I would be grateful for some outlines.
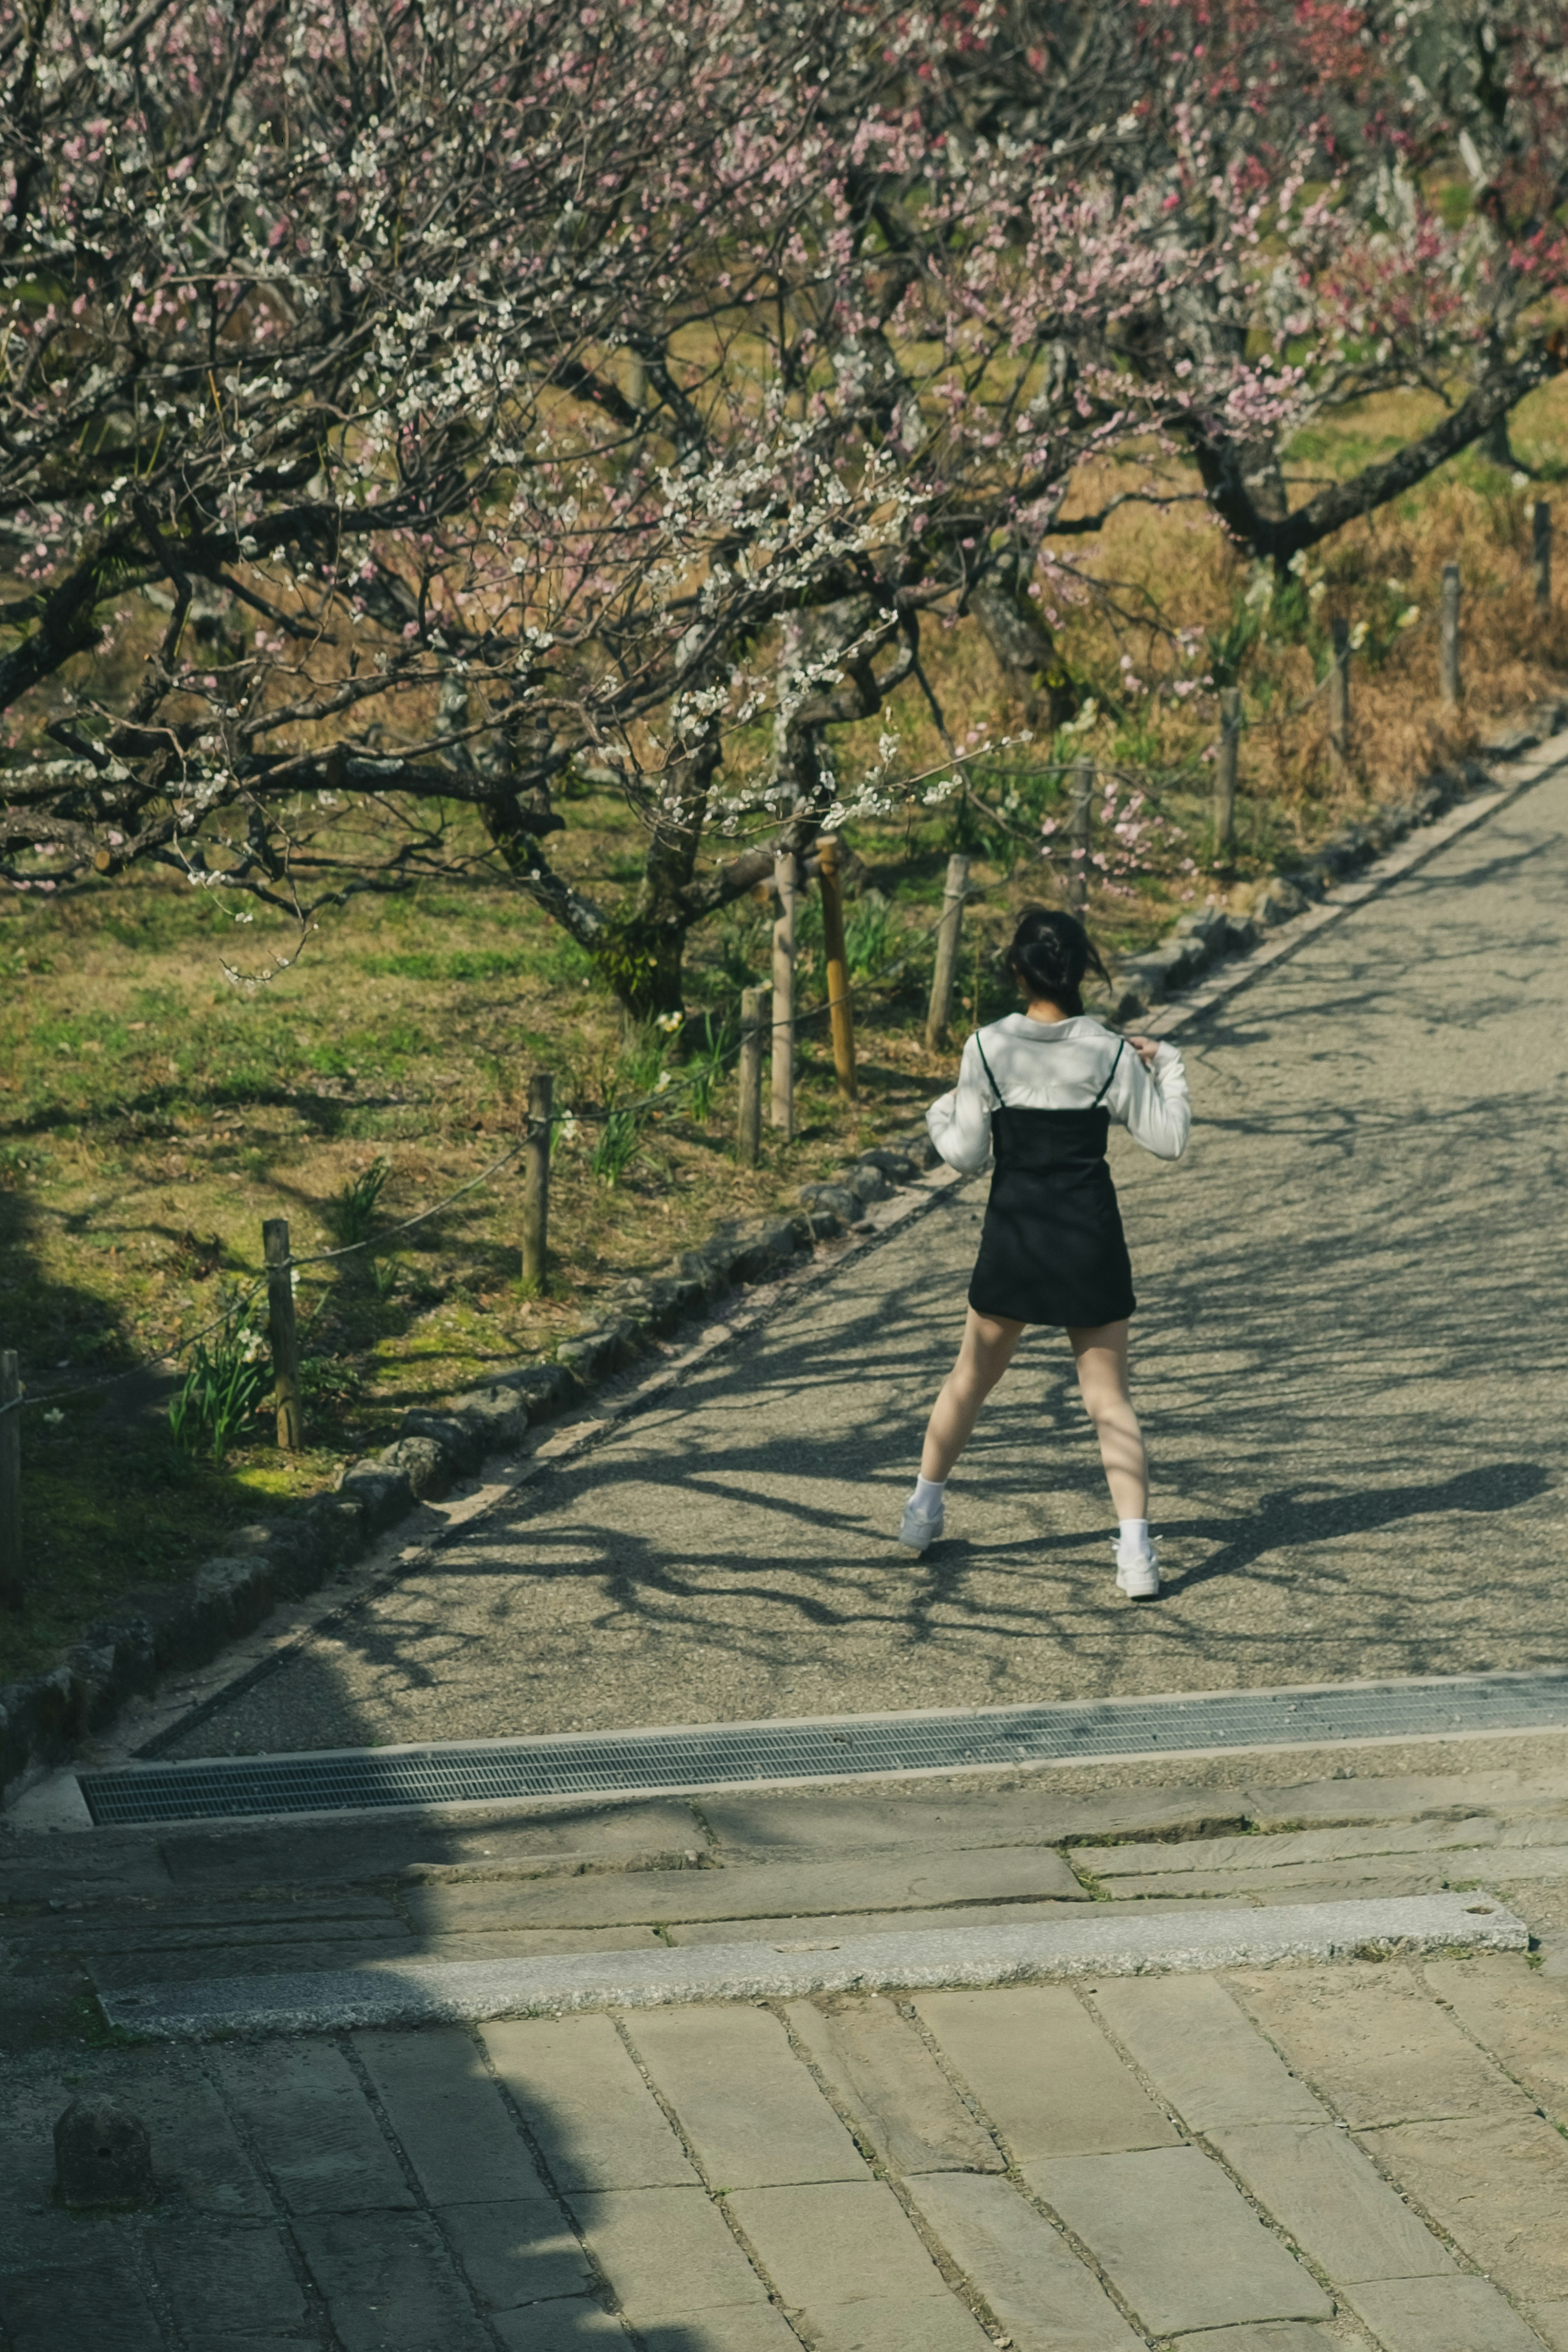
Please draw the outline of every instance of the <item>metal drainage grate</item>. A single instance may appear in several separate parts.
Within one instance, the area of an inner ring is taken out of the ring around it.
[[[1568,1671],[1138,1699],[1127,1698],[992,1709],[589,1734],[133,1766],[79,1774],[81,1791],[97,1825],[415,1806],[535,1797],[619,1793],[1158,1753],[1568,1727]]]

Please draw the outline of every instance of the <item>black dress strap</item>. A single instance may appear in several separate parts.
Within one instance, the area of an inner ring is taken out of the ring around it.
[[[1005,1108],[1005,1100],[993,1073],[980,1040],[980,1035],[977,1030],[974,1039],[979,1055],[987,1078],[995,1096],[997,1108]]]
[[[1126,1039],[1120,1039],[1110,1069],[1090,1106],[1091,1109],[1098,1107],[1106,1094],[1114,1077],[1125,1047]]]

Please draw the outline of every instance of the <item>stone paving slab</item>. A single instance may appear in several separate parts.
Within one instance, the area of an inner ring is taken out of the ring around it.
[[[1307,2085],[1291,2074],[1275,2050],[1253,2028],[1232,1995],[1212,1976],[1137,1978],[1099,1986],[1093,1996],[1096,2011],[1111,2035],[1194,2132],[1209,2133],[1218,2126],[1322,2122],[1327,2112]]]
[[[589,2251],[604,2274],[614,2282],[619,2305],[640,2329],[644,2324],[674,2326],[696,2315],[767,2304],[767,2289],[738,2243],[719,2206],[699,2187],[573,2193],[570,2203]]]
[[[1423,1982],[1449,2010],[1463,2030],[1503,2065],[1531,2097],[1538,2100],[1559,2125],[1568,2130],[1568,2003],[1559,1984],[1539,1973],[1522,1974],[1515,1968],[1501,1971],[1483,1961],[1429,1962],[1423,1972]]]
[[[1142,2339],[1133,2334],[1098,2279],[1069,2248],[1061,2233],[1008,2182],[949,2169],[910,2183],[914,2203],[1018,2352],[1142,2352]]]
[[[1320,2122],[1215,2127],[1205,2136],[1234,2173],[1309,2258],[1346,2285],[1372,2281],[1450,2274],[1457,2267],[1452,2256],[1351,2142],[1343,2126],[1326,2118]]]
[[[671,2008],[638,2013],[626,2027],[629,2041],[710,2183],[727,2190],[764,2186],[866,2179],[868,2169],[850,2137],[793,2052],[779,2019],[757,2007],[710,2010]]]
[[[1178,2147],[1123,2154],[1048,2159],[1022,2167],[1025,2181],[1088,2249],[1147,2330],[1159,2336],[1258,2320],[1329,2318],[1333,2304],[1309,2273],[1265,2227],[1223,2169],[1194,2147]]]
[[[481,2036],[490,2063],[531,2131],[557,2186],[571,2192],[669,2187],[694,2184],[699,2177],[608,2017],[490,2023]]]
[[[331,2315],[332,2352],[603,2352],[631,2326],[647,2352],[976,2352],[993,2335],[1023,2352],[1568,2352],[1568,2143],[1533,2108],[1516,2072],[1555,2043],[1554,1987],[1518,1952],[1460,1960],[1408,1958],[1037,1985],[626,2012],[190,2049],[149,2044],[96,2053],[66,2074],[27,2062],[14,2084],[0,2153],[0,2206],[26,2225],[0,2241],[0,2308],[17,2315],[11,2342],[61,2352],[59,2314],[115,2352],[329,2352],[320,2315]],[[72,2218],[48,2204],[49,2126],[88,2066],[92,2080],[153,2119],[160,2202],[145,2215]],[[1405,2119],[1350,2127],[1336,2098],[1357,2082],[1357,2063],[1332,2070],[1340,2048],[1387,2055]],[[1441,2077],[1456,2047],[1472,2053],[1464,2114],[1429,2116],[1422,2071]],[[1151,2129],[1164,2145],[1069,2153]],[[1446,1995],[1480,1987],[1468,2026]],[[1010,2176],[999,2169],[1006,2147],[1037,2149]]]
[[[1540,2339],[1488,2281],[1475,2275],[1439,2279],[1415,2279],[1358,2285],[1347,2291],[1346,2300],[1352,2310],[1370,2326],[1387,2352],[1539,2352]]]
[[[547,2190],[498,2084],[485,2069],[482,2053],[468,2033],[438,2027],[418,2034],[361,2033],[349,2045],[382,2106],[424,2195],[434,2207],[547,2199]]]
[[[990,2173],[1005,2168],[996,2141],[954,2089],[933,2053],[892,2000],[876,1994],[863,1999],[840,1996],[826,2001],[791,2001],[783,2011],[793,2040],[858,2133],[892,2168],[903,2176],[954,2171]]]
[[[1031,1987],[989,1992],[939,1992],[916,1999],[915,2012],[977,2104],[989,2115],[1015,2164],[1043,2156],[1079,2155],[1163,2147],[1179,2137],[1163,2110],[1149,2098],[1073,1992],[1064,1987]]]
[[[1247,2011],[1300,2074],[1356,2131],[1406,2120],[1452,2116],[1512,2116],[1530,2112],[1532,2104],[1509,2074],[1466,2034],[1455,2018],[1432,2001],[1420,1978],[1411,1969],[1394,1967],[1373,1978],[1314,1969],[1232,1979]]]
[[[936,2265],[885,2182],[751,2189],[728,2198],[729,2210],[788,2310],[804,2314],[806,2336],[836,2347],[883,2345],[894,2352],[900,2325],[910,2344],[976,2352],[987,2340],[968,2311],[952,2296]]]
[[[286,2043],[264,2049],[225,2048],[215,2053],[212,2072],[217,2085],[291,2213],[300,2215],[373,2209],[413,2209],[416,2200],[363,2097],[359,2079],[342,2051]]]
[[[1047,1847],[949,1853],[928,1863],[888,1862],[876,1854],[847,1855],[827,1862],[632,1873],[517,1883],[507,1881],[412,1885],[405,1899],[416,1929],[428,1936],[477,1928],[672,1922],[861,1909],[890,1912],[1008,1898],[1088,1900],[1088,1894],[1060,1854]]]

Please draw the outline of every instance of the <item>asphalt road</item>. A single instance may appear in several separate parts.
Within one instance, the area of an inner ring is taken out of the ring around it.
[[[1032,1335],[951,1485],[947,1538],[918,1563],[891,1542],[929,1403],[954,1350],[987,1182],[975,1179],[733,1346],[578,1463],[546,1474],[456,1546],[195,1727],[175,1753],[219,1753],[1424,1674],[1562,1663],[1568,1585],[1562,1454],[1568,1297],[1563,1259],[1563,1076],[1568,1058],[1568,774],[1555,774],[1318,939],[1187,1034],[1195,1138],[1181,1164],[1157,1163],[1120,1135],[1112,1148],[1142,1305],[1134,1328],[1137,1396],[1152,1447],[1167,1589],[1156,1606],[1128,1605],[1112,1589],[1108,1498],[1059,1334]]]

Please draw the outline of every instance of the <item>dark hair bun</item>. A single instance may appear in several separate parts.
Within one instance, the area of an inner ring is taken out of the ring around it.
[[[1027,992],[1031,1002],[1047,1001],[1070,1018],[1083,1013],[1081,987],[1086,972],[1091,971],[1109,985],[1109,975],[1082,923],[1067,912],[1031,906],[1022,912],[1006,958],[1006,968]]]

